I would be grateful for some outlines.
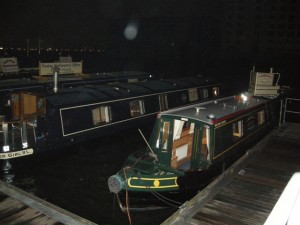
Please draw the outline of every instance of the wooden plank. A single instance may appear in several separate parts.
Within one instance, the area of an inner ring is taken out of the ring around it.
[[[222,191],[226,191],[231,192],[243,194],[252,198],[255,199],[259,197],[263,199],[262,200],[266,201],[270,201],[274,199],[274,198],[278,198],[281,194],[282,193],[282,189],[276,188],[269,186],[266,184],[256,185],[258,184],[250,182],[243,180],[237,179],[233,179],[230,183],[223,188]]]
[[[0,224],[12,224],[8,221],[14,221],[18,218],[19,224],[25,224],[30,221],[30,224],[61,224],[84,225],[96,225],[92,222],[74,214],[41,199],[11,185],[4,182],[0,180],[0,192],[2,196],[2,200],[0,203],[0,211],[1,217]],[[7,196],[7,198],[3,198],[3,194]]]

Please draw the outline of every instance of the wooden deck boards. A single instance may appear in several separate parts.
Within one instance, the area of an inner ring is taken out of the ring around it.
[[[169,224],[209,224],[213,225],[218,224],[243,225],[253,224],[257,225],[265,222],[288,182],[294,173],[300,170],[300,124],[288,123],[273,131],[230,168],[196,196],[163,223],[164,225]]]
[[[83,225],[92,225],[96,224],[90,221],[71,213],[52,204],[36,197],[17,188],[0,180],[0,224],[3,225],[19,224],[26,225],[28,224],[33,225],[58,225],[62,224]]]

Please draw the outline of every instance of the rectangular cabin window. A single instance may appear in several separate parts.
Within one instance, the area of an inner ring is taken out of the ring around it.
[[[262,110],[258,112],[257,117],[258,126],[259,126],[265,123],[265,114],[264,110]]]
[[[215,145],[214,158],[217,157],[233,145],[232,130],[232,126],[231,124],[227,124],[227,125],[219,127],[215,130]]]
[[[145,113],[144,102],[143,100],[134,100],[129,103],[130,107],[130,112],[132,117],[136,117],[144,114]]]
[[[111,110],[109,106],[102,106],[92,109],[93,124],[96,126],[102,123],[107,123],[111,121]]]
[[[37,96],[31,94],[23,93],[21,94],[22,106],[21,105],[23,114],[27,115],[30,114],[35,114],[37,111]]]
[[[253,115],[251,115],[247,118],[246,123],[247,128],[247,132],[252,132],[257,126],[257,115],[255,114]]]
[[[241,121],[243,120],[232,123],[232,127],[233,141],[234,142],[238,141],[243,135],[243,121]]]
[[[201,98],[203,99],[207,99],[209,97],[208,94],[208,89],[207,88],[203,88],[202,90],[201,88]]]
[[[219,95],[219,87],[213,87],[212,91],[213,89],[213,97],[218,97]]]
[[[210,138],[209,134],[210,130],[209,132],[209,127],[203,127],[202,137],[201,146],[201,158],[205,160],[209,160],[210,156],[210,149],[209,142],[210,144],[209,136]]]
[[[168,99],[166,94],[161,94],[163,95],[159,95],[159,99],[160,111],[164,111],[168,109]]]
[[[164,122],[163,126],[162,135],[162,149],[163,151],[167,151],[168,145],[169,134],[170,122]]]
[[[198,99],[198,95],[197,88],[190,88],[189,90],[188,88],[189,100],[191,102],[199,100]]]
[[[44,115],[46,112],[46,99],[43,97],[38,97],[37,102],[37,111],[39,115]]]

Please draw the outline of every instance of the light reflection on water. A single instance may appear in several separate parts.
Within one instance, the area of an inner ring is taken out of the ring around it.
[[[25,159],[12,161],[12,170],[5,174],[2,174],[2,178],[11,176],[11,184],[62,208],[89,220],[98,224],[116,225],[123,224],[129,224],[127,216],[122,213],[113,194],[110,193],[107,186],[107,181],[108,177],[115,173],[121,168],[122,164],[130,153],[146,145],[137,130],[129,130],[123,133],[119,133],[94,140],[87,143],[69,147],[63,150],[59,150]],[[132,225],[137,224],[154,225],[159,224],[171,215],[176,209],[167,209],[159,210],[159,211],[131,213]]]

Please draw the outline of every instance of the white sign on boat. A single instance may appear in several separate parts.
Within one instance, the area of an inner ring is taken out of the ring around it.
[[[9,57],[7,58],[0,58],[0,72],[5,73],[18,73],[19,71],[18,61],[17,58],[13,57]]]

